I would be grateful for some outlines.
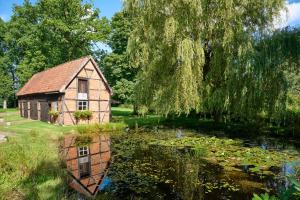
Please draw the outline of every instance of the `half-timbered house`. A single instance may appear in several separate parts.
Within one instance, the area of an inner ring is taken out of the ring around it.
[[[50,118],[49,111],[53,111],[58,113],[58,117],[56,119],[56,123],[64,125],[69,125],[76,124],[77,122],[74,116],[74,112],[88,110],[92,112],[92,116],[88,123],[106,123],[110,121],[111,115],[111,110],[110,103],[112,91],[109,85],[94,59],[90,56],[86,56],[81,58],[68,62],[59,65],[36,74],[32,76],[30,80],[23,86],[17,94],[20,113],[22,117],[49,122]],[[79,123],[87,123],[86,121],[82,121]]]

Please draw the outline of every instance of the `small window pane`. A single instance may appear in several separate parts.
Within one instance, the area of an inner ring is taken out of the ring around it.
[[[79,156],[84,156],[88,155],[89,151],[88,153],[88,147],[79,147],[79,151],[78,149],[79,153]]]
[[[83,80],[79,79],[78,82],[78,92],[81,93],[87,93],[87,80]]]
[[[88,110],[88,102],[86,101],[78,101],[78,110]]]
[[[89,162],[85,163],[83,163],[79,164],[80,178],[84,178],[85,177],[90,176],[90,169]]]

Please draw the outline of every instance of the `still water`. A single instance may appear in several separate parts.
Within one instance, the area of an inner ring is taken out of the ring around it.
[[[288,187],[290,183],[286,176],[290,175],[297,176],[300,164],[299,151],[299,144],[294,141],[286,141],[278,139],[263,137],[236,139],[230,139],[224,136],[221,138],[203,135],[181,130],[167,130],[165,131],[147,132],[112,134],[110,139],[111,157],[111,161],[107,173],[99,187],[100,192],[96,198],[129,199],[181,199],[185,200],[196,199],[252,199],[254,193],[258,194],[267,192],[271,194],[275,194],[284,188]],[[196,146],[200,144],[200,148],[193,148]],[[201,142],[198,143],[193,143],[194,140]],[[248,156],[250,159],[243,159]],[[203,141],[208,142],[203,145]]]

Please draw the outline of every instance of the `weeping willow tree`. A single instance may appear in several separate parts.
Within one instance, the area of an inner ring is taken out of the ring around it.
[[[216,120],[220,120],[223,113],[232,117],[254,117],[259,111],[266,111],[270,113],[282,106],[285,98],[285,80],[278,67],[274,67],[273,57],[268,57],[272,50],[268,43],[268,37],[272,35],[274,20],[276,20],[285,6],[285,0],[267,0],[261,1],[239,0],[125,0],[125,7],[137,20],[135,28],[131,35],[128,45],[128,52],[134,65],[141,68],[136,89],[136,98],[139,104],[155,109],[160,113],[167,114],[171,113],[182,114],[187,114],[194,110],[198,112],[210,112]]]

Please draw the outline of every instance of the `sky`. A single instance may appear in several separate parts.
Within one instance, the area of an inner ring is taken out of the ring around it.
[[[300,0],[288,0],[287,3],[288,14],[287,15],[283,12],[282,11],[281,19],[278,23],[277,27],[284,27],[288,25],[291,26],[300,26]],[[95,7],[99,8],[101,12],[100,16],[106,16],[107,18],[111,18],[114,14],[122,9],[122,0],[93,0],[94,2]],[[12,8],[14,4],[21,5],[23,1],[24,0],[0,0],[0,16],[4,21],[8,21],[9,20],[11,15],[12,15]],[[38,0],[29,0],[33,3],[37,1]]]
[[[122,9],[122,0],[93,0],[94,2],[95,7],[100,9],[101,13],[100,12],[100,16],[106,16],[107,18],[111,18],[114,14]],[[0,0],[0,16],[4,21],[8,21],[9,20],[11,15],[12,15],[12,9],[14,4],[18,5],[22,5],[23,4],[23,0]],[[34,3],[38,0],[30,0],[30,2]]]

